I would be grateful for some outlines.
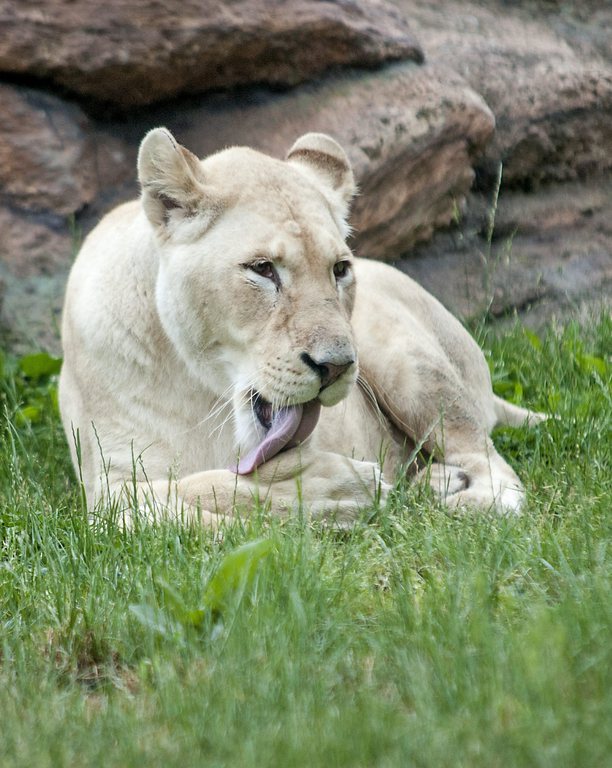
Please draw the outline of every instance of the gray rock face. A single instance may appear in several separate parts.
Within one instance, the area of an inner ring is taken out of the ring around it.
[[[520,191],[506,192],[500,196],[495,209],[492,200],[473,193],[468,201],[468,213],[454,230],[437,233],[430,242],[415,250],[411,257],[400,260],[396,265],[434,294],[443,297],[445,304],[460,317],[469,318],[487,315],[500,319],[514,319],[519,312],[522,321],[536,328],[553,316],[558,319],[587,310],[598,312],[609,307],[612,290],[612,180],[602,180],[598,183],[584,182],[556,183],[540,190],[537,196]]]
[[[421,0],[398,0],[398,6],[410,15],[412,25],[423,44],[429,60],[444,64],[462,76],[469,85],[484,98],[497,119],[495,135],[479,165],[480,170],[494,177],[499,163],[503,163],[503,176],[505,185],[532,188],[543,182],[572,180],[612,169],[612,66],[599,53],[596,43],[587,46],[584,40],[577,51],[542,18],[534,18],[533,10],[504,12],[495,1],[485,5],[445,0],[443,14],[439,5]],[[608,6],[608,18],[612,20],[612,6]],[[603,9],[598,18],[604,24]]]
[[[187,93],[193,94],[232,86],[265,83],[277,86],[291,86],[318,75],[333,67],[352,65],[370,67],[398,59],[422,60],[423,54],[404,17],[387,0],[322,0],[164,0],[107,0],[102,3],[91,0],[5,0],[0,3],[0,72],[32,76],[59,85],[82,97],[128,109]]]
[[[36,212],[46,211],[61,215],[73,214],[95,198],[97,190],[93,145],[88,134],[89,122],[79,108],[65,103],[56,97],[27,88],[18,88],[0,83],[0,200],[21,209]]]

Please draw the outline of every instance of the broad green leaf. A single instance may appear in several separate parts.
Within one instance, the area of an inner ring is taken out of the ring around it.
[[[212,612],[207,609],[195,609],[184,612],[182,621],[184,625],[188,625],[197,628],[201,627],[207,615],[208,615]]]
[[[539,350],[542,348],[542,343],[539,337],[534,332],[527,328],[524,328],[523,331],[524,334],[534,349]]]
[[[15,415],[15,422],[17,426],[24,426],[27,424],[37,423],[41,418],[42,414],[41,407],[34,405],[28,405],[18,409]]]
[[[129,609],[130,613],[134,616],[141,625],[150,631],[163,637],[171,637],[177,634],[178,627],[164,612],[157,608],[146,604],[130,604]]]
[[[607,371],[607,366],[606,362],[603,358],[585,354],[576,354],[576,360],[581,371],[587,373],[596,372],[602,376],[605,376]]]
[[[498,380],[493,383],[493,388],[496,394],[500,396],[510,396],[514,394],[515,386],[514,382],[507,380]]]
[[[514,402],[518,403],[522,402],[523,398],[523,386],[518,380],[514,385],[514,389],[513,398]]]
[[[170,584],[159,577],[156,582],[163,595],[166,608],[172,616],[184,626],[200,627],[204,621],[206,615],[211,612],[207,609],[187,609],[180,593]]]
[[[62,363],[61,358],[55,358],[46,353],[38,353],[22,357],[19,361],[19,366],[23,374],[30,378],[36,379],[44,376],[48,376],[59,373]]]
[[[185,612],[184,602],[180,594],[173,586],[163,579],[158,577],[155,581],[163,595],[165,604],[176,617],[180,620]]]
[[[225,556],[216,572],[208,584],[204,594],[204,606],[213,611],[222,611],[234,596],[253,586],[257,570],[261,562],[271,551],[273,546],[271,541],[266,539],[259,539],[241,546]]]

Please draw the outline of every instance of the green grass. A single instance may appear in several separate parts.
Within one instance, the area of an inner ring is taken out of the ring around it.
[[[449,517],[426,491],[401,484],[386,508],[345,535],[297,520],[280,523],[255,510],[252,519],[229,525],[221,542],[206,531],[164,524],[128,532],[109,525],[89,528],[59,423],[51,364],[4,359],[1,376],[0,475],[0,766],[148,766],[285,766],[580,767],[608,766],[612,752],[612,621],[610,539],[612,412],[610,378],[612,322],[606,319],[539,338],[518,328],[503,337],[483,337],[497,392],[514,401],[555,412],[559,417],[531,431],[509,429],[498,432],[495,441],[526,482],[529,503],[523,518]],[[221,613],[192,613],[206,603],[206,586],[229,552],[261,536],[272,544],[251,582],[227,593]]]

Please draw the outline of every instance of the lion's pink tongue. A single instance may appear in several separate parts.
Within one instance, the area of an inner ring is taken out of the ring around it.
[[[280,410],[274,415],[270,429],[262,441],[245,456],[240,459],[236,467],[231,469],[237,474],[244,475],[252,473],[256,468],[282,451],[295,446],[304,441],[313,431],[318,421],[321,405],[319,401],[314,400],[302,405],[289,406]]]

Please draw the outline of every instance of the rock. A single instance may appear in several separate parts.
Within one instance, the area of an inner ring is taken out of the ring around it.
[[[80,239],[80,227],[77,221],[78,214],[95,199],[104,199],[104,192],[111,188],[116,193],[125,177],[125,146],[115,138],[95,129],[79,108],[51,95],[34,89],[0,84],[0,243],[0,280],[3,290],[2,325],[9,330],[8,339],[40,343],[57,350],[58,327],[57,322],[65,279]]]
[[[354,157],[360,193],[353,206],[351,221],[355,231],[354,247],[358,255],[388,260],[429,238],[436,229],[449,224],[461,208],[474,179],[473,165],[494,131],[494,118],[481,97],[444,69],[431,66],[391,83],[385,93],[377,87],[371,89],[371,102],[363,105],[361,120],[357,113],[351,132],[367,130],[366,136],[357,142],[361,157]],[[354,144],[349,140],[349,155]]]
[[[445,2],[443,11],[424,0],[399,0],[399,7],[411,15],[411,22],[425,49],[430,66],[449,66],[482,95],[496,117],[496,131],[484,154],[476,162],[480,192],[471,193],[458,223],[445,231],[438,231],[430,242],[420,245],[397,264],[465,320],[485,315],[498,318],[517,317],[536,328],[556,314],[566,318],[585,309],[610,311],[612,288],[612,188],[608,179],[612,162],[612,49],[601,45],[607,28],[612,28],[612,6],[598,0],[590,0],[588,24],[581,5],[564,7],[564,14],[555,14],[536,1],[513,5],[503,2]],[[496,204],[494,194],[500,163],[503,169],[499,199]]]
[[[20,343],[26,349],[39,345],[58,353],[59,319],[65,281],[76,249],[79,235],[76,230],[71,231],[65,219],[47,214],[35,214],[19,212],[0,206],[0,283],[3,287],[4,299],[0,308],[0,326],[3,330],[2,339],[14,346]]]
[[[521,316],[521,320],[537,327],[554,313],[566,316],[586,303],[596,310],[611,306],[612,280],[612,181],[604,179],[551,185],[541,189],[537,196],[521,192],[502,191],[495,209],[491,200],[486,201],[474,194],[468,206],[469,213],[456,230],[437,234],[430,243],[416,250],[411,257],[400,260],[397,265],[440,299],[454,313],[466,320],[487,315],[491,317]]]
[[[79,108],[66,103],[54,96],[28,88],[19,88],[0,83],[0,191],[0,200],[20,209],[31,211],[52,211],[57,214],[67,215],[76,212],[93,199],[98,191],[93,144],[88,137],[89,122]]]
[[[385,0],[234,0],[230,3],[213,0],[138,0],[128,3],[118,0],[95,3],[90,0],[4,0],[0,5],[0,73],[38,78],[93,101],[109,103],[125,109],[186,94],[255,83],[289,86],[311,78],[331,68],[343,65],[372,67],[389,60],[408,59],[422,61],[422,51],[409,29],[406,18]]]
[[[16,278],[27,278],[42,274],[52,274],[70,264],[77,250],[80,234],[73,224],[73,232],[64,218],[46,214],[29,215],[0,206],[0,230],[2,237],[0,256],[0,270],[3,275],[9,274]]]
[[[594,45],[587,51],[584,43],[577,52],[541,18],[531,19],[527,13],[490,2],[487,7],[474,3],[447,1],[442,14],[438,7],[422,0],[399,0],[399,7],[411,16],[411,23],[423,44],[428,59],[435,63],[444,63],[463,76],[470,86],[484,98],[496,118],[497,130],[478,168],[490,179],[495,178],[499,164],[503,163],[503,178],[506,185],[532,188],[542,182],[584,178],[593,173],[601,173],[612,168],[612,65],[598,54]]]
[[[60,330],[60,320],[64,288],[68,273],[62,270],[52,274],[40,275],[18,279],[12,276],[0,277],[0,295],[4,291],[0,305],[0,343],[17,353],[26,353],[34,349],[41,349],[57,355],[61,355]]]
[[[542,0],[524,0],[520,5],[516,3],[512,13],[517,18],[532,21],[534,17],[539,17],[546,26],[566,42],[581,58],[588,59],[592,58],[594,53],[612,62],[612,6],[609,0],[575,0],[571,2],[564,0],[551,0],[547,3],[542,3]]]

